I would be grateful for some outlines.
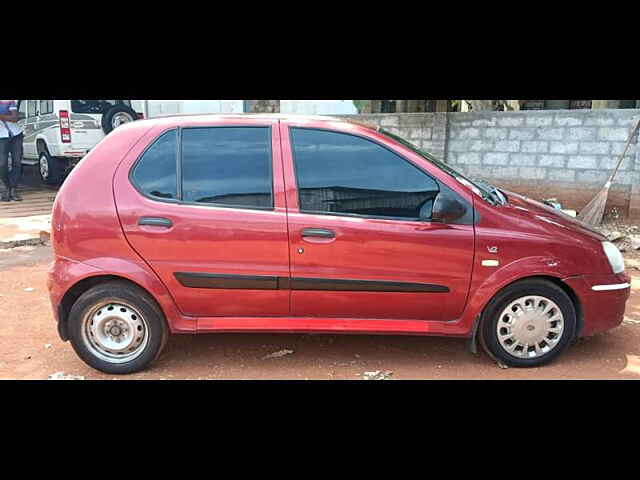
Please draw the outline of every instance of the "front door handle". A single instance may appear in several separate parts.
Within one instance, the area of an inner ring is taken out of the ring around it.
[[[138,222],[138,226],[153,226],[164,227],[169,228],[173,226],[173,222],[169,219],[162,217],[141,217]]]
[[[335,238],[335,234],[332,230],[320,228],[304,228],[301,233],[302,237],[309,237],[330,238]]]

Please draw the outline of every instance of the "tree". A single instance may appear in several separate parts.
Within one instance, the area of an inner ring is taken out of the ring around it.
[[[248,100],[248,113],[280,113],[280,100]]]
[[[471,111],[479,112],[480,111],[509,111],[520,110],[520,100],[462,100],[469,106]]]
[[[367,113],[371,113],[371,100],[353,100],[353,102],[359,114]]]

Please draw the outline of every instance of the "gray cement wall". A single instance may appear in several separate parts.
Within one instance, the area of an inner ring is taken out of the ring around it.
[[[561,182],[573,182],[583,185],[595,184],[601,186],[607,180],[625,146],[633,121],[640,118],[640,110],[595,110],[465,113],[449,115],[449,135],[447,163],[459,166],[472,175],[483,175],[492,178]],[[638,165],[636,161],[636,143],[631,146],[616,178],[616,184],[629,186],[638,180]]]
[[[407,113],[405,114],[366,114],[342,116],[346,118],[353,118],[365,123],[381,127],[408,140],[417,146],[433,154],[439,159],[444,159],[446,154],[447,132],[448,121],[447,120],[447,113]]]
[[[640,109],[603,110],[559,110],[503,112],[387,114],[353,115],[357,120],[380,126],[405,138],[468,175],[485,179],[535,197],[556,197],[570,208],[580,209],[607,180],[624,148],[631,127],[640,117]],[[640,154],[636,136],[626,155],[612,188],[611,201],[626,214],[637,208],[640,217],[640,199],[632,199],[632,186],[640,183]],[[635,198],[638,188],[633,190]]]

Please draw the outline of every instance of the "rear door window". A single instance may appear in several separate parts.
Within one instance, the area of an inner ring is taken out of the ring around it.
[[[187,202],[231,207],[255,209],[268,209],[273,207],[271,155],[271,136],[269,127],[207,127],[205,128],[187,128],[182,131],[182,157],[183,201]]]
[[[165,133],[147,149],[135,166],[131,176],[132,181],[139,191],[146,196],[152,197],[158,199],[165,199],[174,200],[178,198],[177,185],[177,131],[173,130]]]
[[[431,218],[433,202],[440,190],[437,181],[414,165],[390,150],[374,142],[358,136],[331,131],[301,128],[291,128],[291,135],[301,212],[407,220],[427,220]]]

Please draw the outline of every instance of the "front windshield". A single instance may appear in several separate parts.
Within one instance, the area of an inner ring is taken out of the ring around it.
[[[505,203],[503,194],[493,186],[487,182],[475,179],[472,180],[448,165],[440,161],[430,154],[422,150],[406,140],[390,132],[380,128],[378,132],[394,140],[418,154],[444,172],[471,189],[485,200],[492,204]]]

